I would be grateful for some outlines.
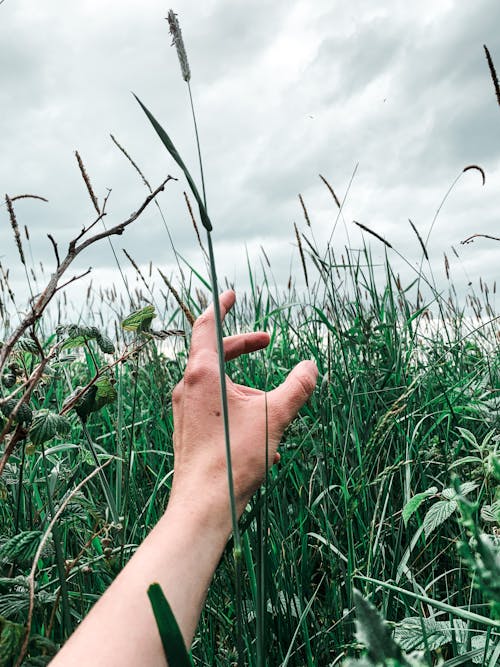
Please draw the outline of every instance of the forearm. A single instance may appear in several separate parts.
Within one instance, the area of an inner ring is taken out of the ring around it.
[[[123,667],[141,665],[145,667],[166,665],[160,639],[146,590],[152,582],[159,582],[173,610],[187,646],[191,643],[210,582],[230,532],[229,506],[221,504],[218,511],[199,492],[198,499],[188,502],[172,498],[164,516],[139,548],[133,557],[52,662],[53,667],[116,665]]]

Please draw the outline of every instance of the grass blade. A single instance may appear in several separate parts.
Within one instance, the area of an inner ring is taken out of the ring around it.
[[[170,667],[192,667],[192,663],[187,650],[180,630],[174,615],[168,602],[159,584],[154,582],[149,587],[147,591],[156,621],[166,658]]]

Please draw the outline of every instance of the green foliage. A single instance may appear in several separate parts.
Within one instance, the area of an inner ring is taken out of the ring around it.
[[[174,667],[192,667],[192,662],[189,656],[180,630],[174,615],[168,602],[159,584],[155,583],[149,586],[148,590],[148,594],[155,618],[165,654],[168,664]]]
[[[95,340],[101,351],[108,354],[113,354],[115,350],[114,344],[109,337],[104,334],[95,326],[87,327],[73,324],[66,326],[59,326],[57,331],[59,336],[64,336],[61,346],[61,350],[70,349],[86,345],[88,341]]]
[[[3,564],[15,562],[19,565],[30,565],[38,548],[42,534],[41,531],[26,531],[20,532],[7,539],[0,544],[0,564]],[[52,541],[49,539],[44,546],[42,553],[42,558],[53,555],[53,548]]]
[[[396,643],[392,637],[392,632],[372,604],[362,596],[360,592],[355,589],[353,590],[356,613],[356,637],[358,641],[365,646],[368,657],[372,664],[384,664],[386,660],[392,660],[402,665],[407,664],[403,655],[401,647]]]
[[[86,422],[90,414],[99,410],[105,406],[114,403],[117,398],[117,393],[113,381],[107,376],[103,376],[88,388],[75,404],[75,410],[82,421]]]
[[[70,432],[71,425],[68,419],[63,416],[46,409],[35,411],[30,428],[29,435],[32,443],[37,446],[49,441],[57,435],[64,436]]]
[[[150,328],[152,320],[156,317],[155,309],[153,305],[149,305],[132,313],[124,319],[121,323],[122,328],[127,331],[140,332],[148,332]]]
[[[431,487],[423,493],[419,493],[412,497],[404,507],[402,513],[402,517],[405,524],[406,525],[411,517],[418,509],[423,502],[430,497],[437,493],[438,490],[437,487]]]
[[[25,630],[23,625],[16,623],[14,623],[5,618],[0,615],[0,667],[9,667],[17,656],[24,636]]]
[[[27,427],[32,421],[33,414],[32,410],[28,404],[22,403],[18,409],[16,414],[13,418],[14,423],[20,424]],[[0,405],[0,410],[5,417],[8,419],[15,409],[18,403],[18,399],[10,398]]]

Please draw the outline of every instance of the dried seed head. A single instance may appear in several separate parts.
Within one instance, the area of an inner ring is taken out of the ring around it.
[[[6,193],[5,199],[9,215],[11,226],[12,227],[16,244],[22,264],[26,266],[24,255],[19,227],[17,221],[12,203],[12,201]]]
[[[184,81],[189,82],[191,77],[190,69],[179,23],[176,15],[173,10],[169,10],[167,18],[169,25],[169,29],[173,39],[173,44],[176,48],[181,69],[181,73]]]

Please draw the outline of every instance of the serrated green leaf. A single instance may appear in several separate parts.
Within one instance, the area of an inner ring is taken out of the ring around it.
[[[485,633],[480,635],[476,635],[471,638],[471,648],[474,650],[482,650],[482,653],[472,658],[472,662],[476,664],[488,664],[483,662],[484,658],[484,653],[486,646],[486,642],[487,638]],[[486,660],[490,659],[493,652],[498,645],[498,642],[495,642],[490,636],[488,647],[486,650]]]
[[[155,618],[168,664],[174,667],[192,667],[192,662],[187,651],[182,635],[174,615],[168,602],[159,584],[154,582],[148,589],[148,594]]]
[[[65,340],[61,346],[61,350],[70,349],[84,346],[89,339],[84,336],[80,335],[79,336],[71,337]]]
[[[484,505],[481,507],[480,514],[482,519],[489,522],[500,522],[500,500],[496,500],[493,504],[489,505]]]
[[[95,397],[95,410],[98,410],[106,405],[113,403],[117,398],[117,392],[112,382],[108,376],[105,376],[96,381],[95,385],[97,389]]]
[[[16,423],[21,424],[26,426],[30,424],[32,419],[32,411],[30,407],[24,402],[18,409],[17,413],[13,420]],[[11,399],[8,399],[5,403],[0,406],[0,410],[5,417],[8,418],[17,406],[18,401],[15,397]]]
[[[75,410],[80,418],[85,422],[91,413],[97,411],[106,405],[113,403],[117,397],[117,392],[113,384],[108,376],[104,376],[94,383],[75,404]]]
[[[5,666],[12,664],[17,655],[20,648],[21,642],[24,637],[25,629],[23,625],[11,621],[0,615],[0,665]]]
[[[152,319],[156,317],[154,306],[149,305],[141,309],[132,313],[122,321],[121,325],[124,330],[131,331],[147,331],[151,325]]]
[[[459,485],[459,493],[453,488],[445,488],[442,493],[443,498],[450,500],[455,500],[459,496],[465,496],[467,495],[478,487],[478,484],[471,482],[465,482]]]
[[[35,341],[30,338],[20,338],[15,345],[15,348],[22,350],[22,351],[30,353],[34,355],[39,355],[40,351]]]
[[[481,458],[477,456],[466,456],[450,464],[449,469],[451,469],[467,464],[482,464],[483,462]]]
[[[401,647],[393,640],[391,631],[377,610],[370,602],[366,600],[358,590],[353,589],[356,612],[356,636],[359,642],[365,645],[368,656],[375,664],[382,663],[384,664],[386,660],[398,660],[402,665],[406,664]]]
[[[406,526],[410,518],[424,501],[431,496],[437,493],[438,490],[437,487],[430,487],[429,489],[423,492],[417,494],[410,499],[403,508],[402,515],[403,520]]]
[[[71,426],[69,421],[66,417],[50,411],[45,408],[34,413],[33,421],[32,421],[29,433],[30,438],[33,444],[37,446],[48,441],[57,435],[64,435],[68,433]]]
[[[444,501],[438,501],[432,505],[426,514],[423,521],[424,532],[426,538],[438,527],[452,515],[457,508],[457,502],[453,500],[448,500]]]
[[[113,354],[115,350],[114,344],[110,338],[100,333],[95,339],[99,347],[103,353],[109,354]]]
[[[97,387],[93,384],[78,400],[75,404],[74,408],[79,417],[85,422],[90,414],[95,410],[95,398],[97,391]]]
[[[454,635],[459,644],[464,630],[468,626],[462,619],[455,619],[452,626],[449,621],[437,621],[433,618],[417,617],[410,617],[403,620],[399,626],[395,629],[395,639],[405,651],[424,650],[427,646],[429,650],[434,650],[446,644],[451,643]]]

